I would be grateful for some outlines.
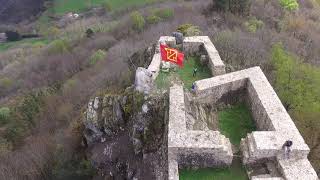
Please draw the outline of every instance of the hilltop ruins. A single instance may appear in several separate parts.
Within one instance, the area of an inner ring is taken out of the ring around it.
[[[182,43],[183,52],[188,55],[196,54],[207,58],[213,77],[195,82],[195,91],[191,97],[187,96],[186,93],[181,85],[175,85],[170,88],[169,106],[168,141],[168,180],[179,180],[179,169],[188,168],[223,167],[231,165],[234,154],[229,139],[227,138],[218,131],[198,131],[187,128],[186,121],[188,121],[186,115],[186,101],[195,101],[199,103],[210,103],[214,104],[227,99],[233,98],[237,99],[239,94],[244,94],[246,103],[250,109],[258,130],[247,135],[247,137],[241,140],[240,148],[242,157],[242,163],[247,166],[254,165],[257,163],[267,163],[268,173],[253,175],[254,173],[248,171],[248,176],[253,180],[273,180],[288,179],[286,180],[303,179],[314,180],[318,179],[317,175],[307,158],[310,150],[270,84],[262,71],[259,67],[254,67],[236,72],[226,73],[224,64],[220,57],[218,52],[210,40],[207,36],[198,36],[196,37],[186,37]],[[161,68],[161,57],[158,49],[153,57],[152,61],[147,70],[151,75],[149,81],[155,80]],[[160,42],[165,42],[172,47],[176,45],[174,37],[164,36],[159,39],[158,47]],[[293,142],[289,158],[285,156],[283,145],[288,140]]]

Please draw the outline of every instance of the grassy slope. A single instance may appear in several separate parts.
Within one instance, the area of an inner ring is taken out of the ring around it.
[[[255,126],[249,110],[246,106],[245,104],[239,104],[232,107],[219,112],[218,116],[219,118],[219,127],[220,131],[230,139],[231,143],[235,145],[239,145],[240,143],[241,138],[243,138],[249,133],[255,130]]]
[[[49,41],[45,39],[33,38],[29,39],[24,39],[20,41],[10,42],[4,43],[0,43],[0,52],[3,51],[7,50],[13,47],[22,46],[26,45],[24,46],[40,45],[44,45],[48,44]]]

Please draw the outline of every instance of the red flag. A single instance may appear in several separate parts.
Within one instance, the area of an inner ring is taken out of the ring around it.
[[[163,61],[167,61],[177,64],[181,67],[183,66],[184,56],[184,54],[175,49],[171,48],[166,45],[160,44],[160,46],[161,56]]]

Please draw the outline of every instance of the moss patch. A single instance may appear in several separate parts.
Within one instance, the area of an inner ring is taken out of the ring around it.
[[[250,111],[244,103],[243,103],[236,105],[219,112],[218,114],[219,122],[219,128],[222,134],[226,135],[230,140],[232,144],[237,145],[241,144],[240,143],[241,138],[243,138],[249,133],[255,130],[255,125],[253,120],[251,116],[251,112]]]

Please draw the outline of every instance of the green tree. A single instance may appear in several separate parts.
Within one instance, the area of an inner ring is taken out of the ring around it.
[[[284,8],[290,11],[296,10],[299,9],[299,5],[297,1],[298,0],[280,0],[280,5]]]
[[[247,30],[248,31],[252,33],[254,33],[259,29],[261,29],[264,25],[263,21],[256,19],[256,17],[251,17],[248,21],[244,23],[244,25]]]
[[[89,65],[93,65],[95,64],[99,61],[103,60],[106,56],[106,52],[103,50],[100,49],[98,50],[91,55],[89,63],[91,64]]]
[[[284,47],[280,44],[275,44],[272,49],[272,63],[275,69],[275,85],[277,93],[288,111],[291,115],[311,150],[310,157],[311,161],[313,162],[317,161],[320,157],[316,152],[320,150],[320,123],[319,119],[320,115],[320,69],[318,68],[302,62],[295,56],[285,51]]]

